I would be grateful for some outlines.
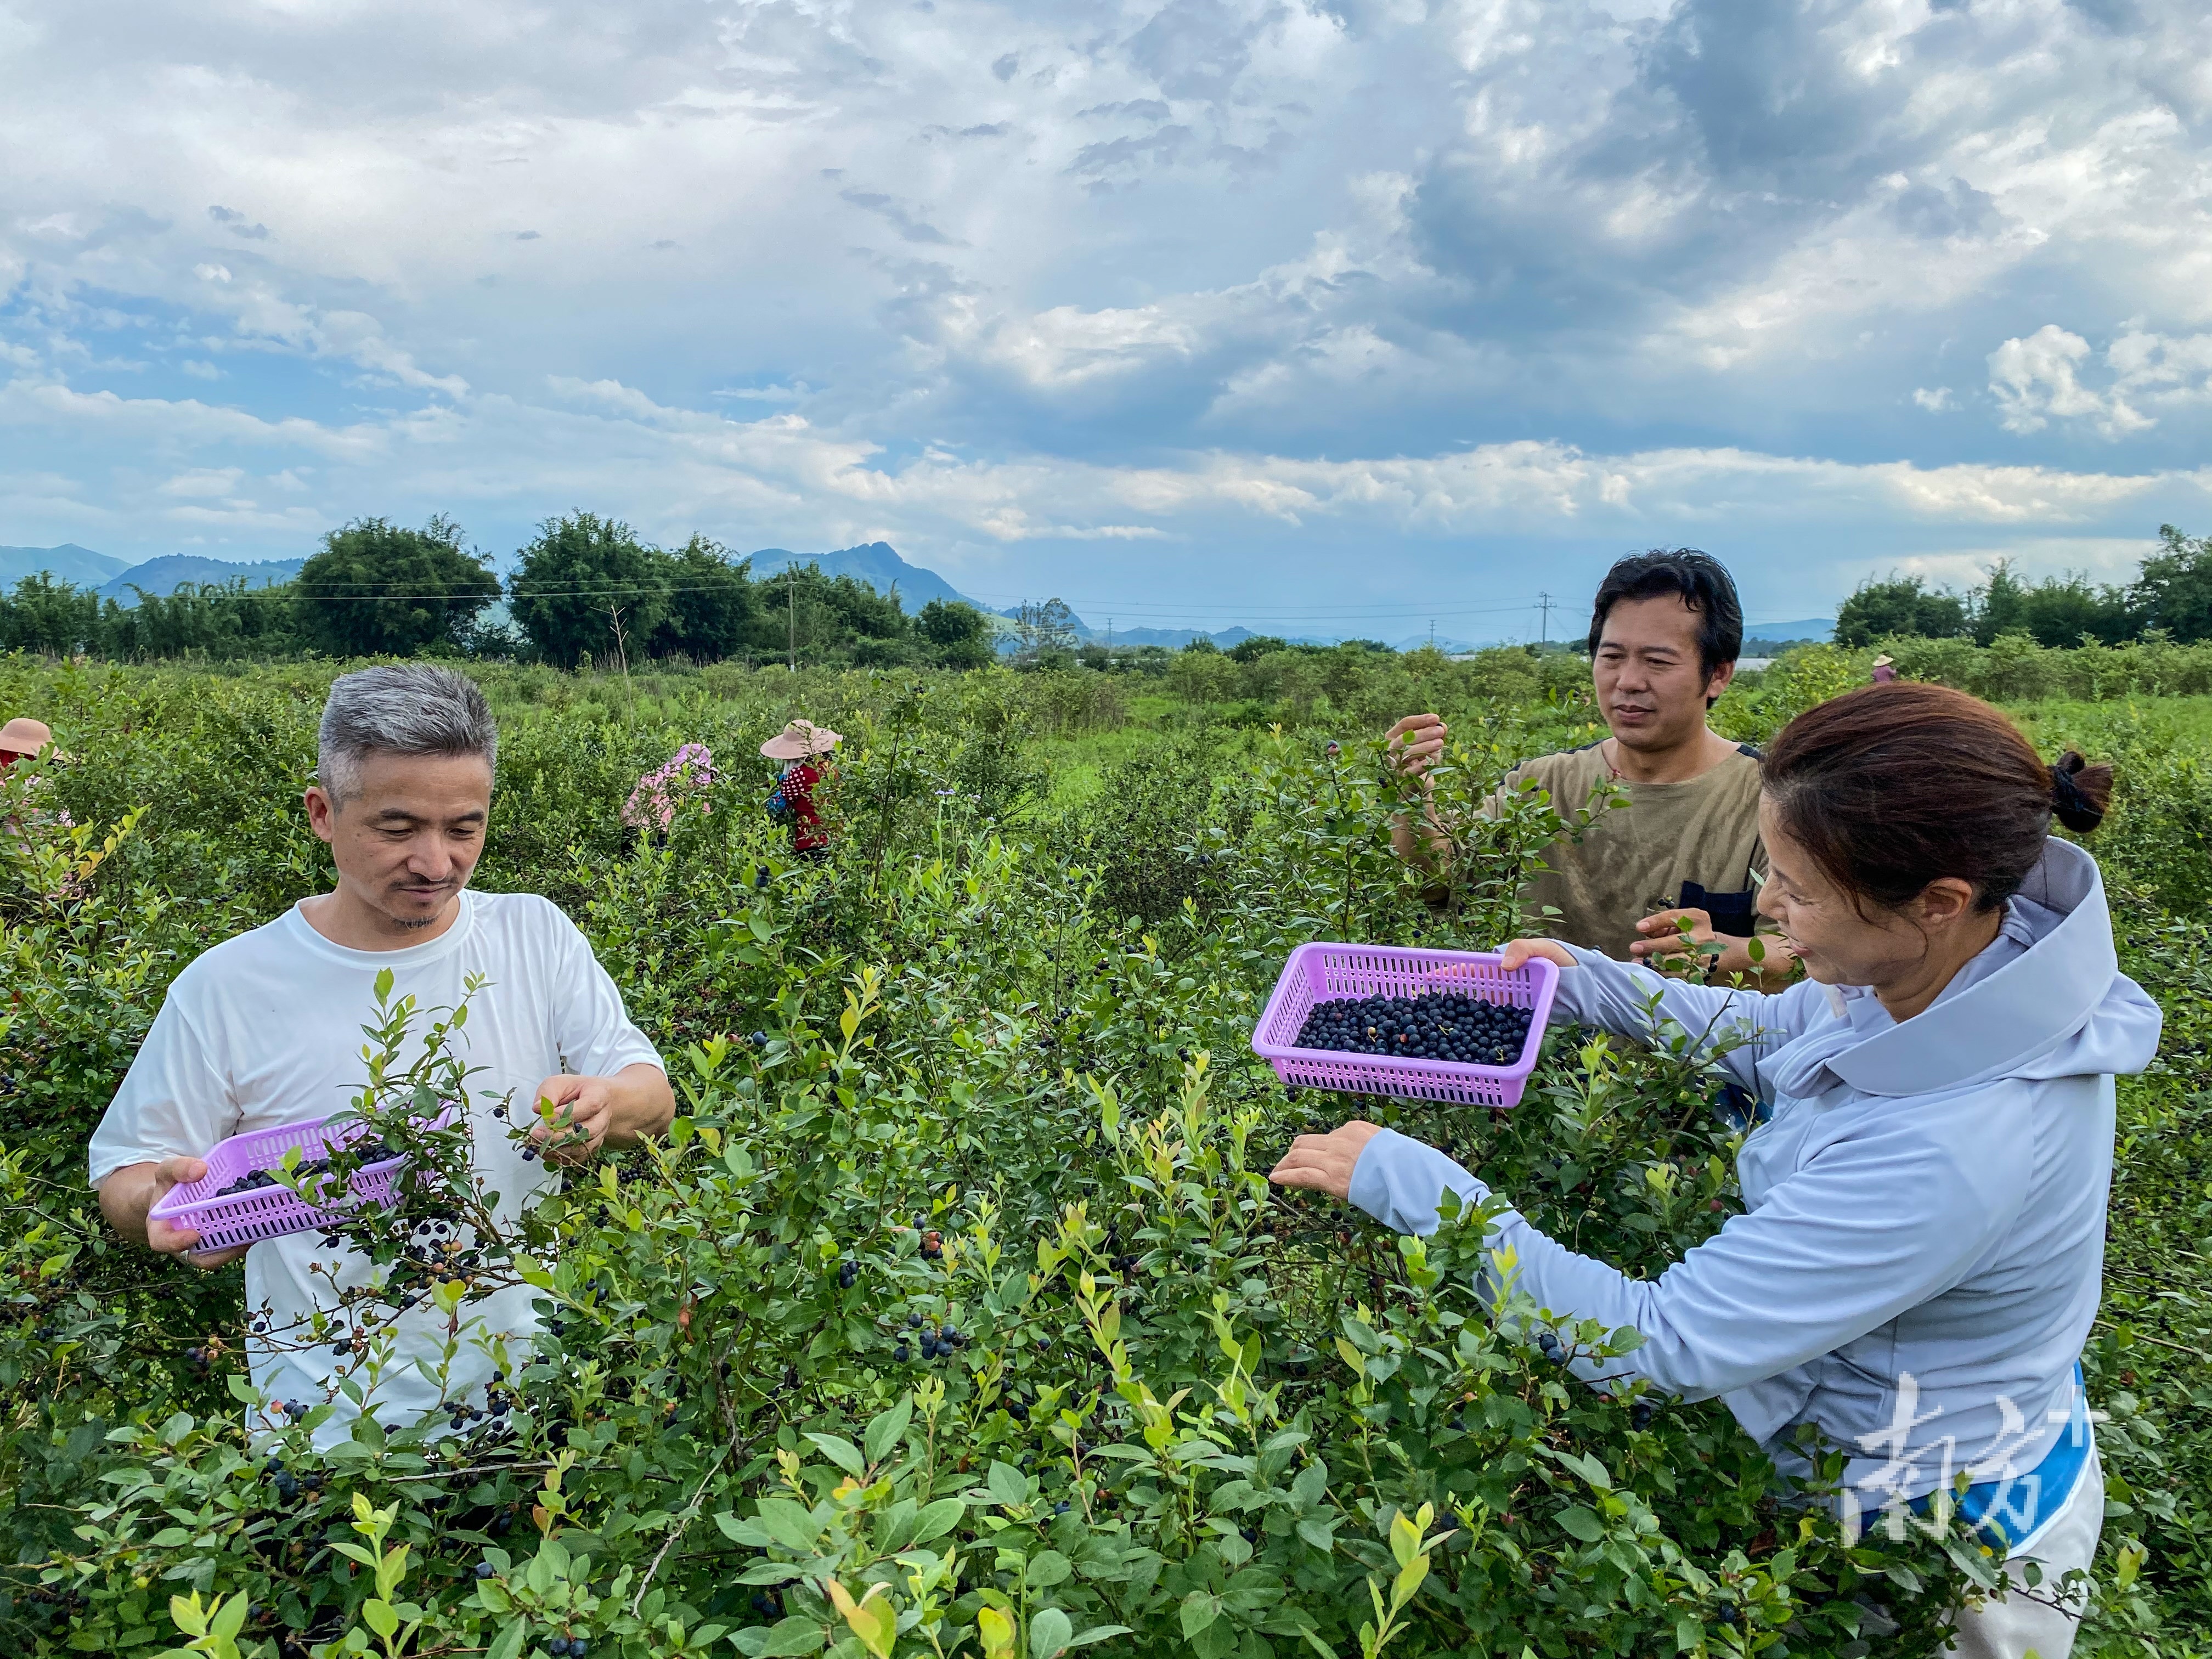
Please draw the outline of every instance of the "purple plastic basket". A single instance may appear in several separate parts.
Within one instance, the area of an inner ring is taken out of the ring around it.
[[[1559,969],[1540,957],[1508,973],[1498,954],[1316,942],[1300,945],[1291,952],[1252,1038],[1252,1048],[1288,1085],[1500,1107],[1516,1105],[1535,1065],[1557,986]],[[1465,994],[1531,1011],[1531,1023],[1522,1051],[1514,1064],[1502,1067],[1299,1048],[1296,1041],[1309,1012],[1319,1002],[1384,994],[1406,997],[1435,993]]]
[[[368,1125],[357,1117],[335,1125],[328,1118],[241,1133],[225,1139],[204,1155],[209,1171],[201,1180],[176,1186],[149,1210],[149,1218],[198,1231],[201,1240],[191,1254],[204,1254],[262,1240],[322,1229],[343,1218],[343,1210],[317,1207],[284,1187],[264,1187],[216,1198],[217,1191],[256,1170],[280,1168],[288,1151],[298,1147],[304,1160],[323,1156],[330,1148],[367,1133]],[[394,1178],[410,1160],[403,1153],[365,1165],[352,1174],[345,1207],[391,1203]]]

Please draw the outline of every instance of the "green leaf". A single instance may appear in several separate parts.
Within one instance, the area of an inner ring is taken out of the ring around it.
[[[817,1651],[824,1645],[824,1627],[820,1623],[793,1615],[785,1619],[771,1628],[767,1641],[755,1651],[763,1659],[786,1659]]]
[[[783,1560],[768,1559],[757,1562],[738,1575],[737,1582],[742,1584],[781,1584],[789,1582],[793,1576],[793,1564]]]
[[[911,1420],[913,1411],[912,1397],[908,1395],[892,1407],[872,1419],[866,1426],[864,1439],[867,1462],[872,1466],[882,1461],[886,1453],[900,1443]]]
[[[260,1395],[246,1376],[234,1370],[226,1376],[226,1383],[228,1390],[234,1398],[248,1406],[258,1406],[261,1403]]]
[[[1701,1622],[1695,1618],[1685,1617],[1678,1620],[1675,1632],[1678,1651],[1687,1652],[1694,1650],[1704,1638],[1704,1631]]]
[[[1262,1569],[1252,1566],[1232,1577],[1222,1595],[1223,1605],[1230,1613],[1253,1614],[1282,1599],[1285,1594],[1283,1586]]]
[[[919,1512],[912,1498],[902,1498],[882,1512],[878,1520],[878,1547],[880,1553],[894,1555],[909,1546]]]
[[[1561,1453],[1559,1459],[1561,1463],[1582,1476],[1588,1482],[1601,1490],[1611,1491],[1612,1485],[1608,1473],[1601,1463],[1592,1455]]]
[[[1052,1659],[1068,1646],[1073,1634],[1072,1620],[1064,1611],[1057,1607],[1047,1607],[1035,1614],[1030,1622],[1029,1644],[1032,1659]]]
[[[1585,1506],[1574,1505],[1563,1511],[1559,1519],[1563,1528],[1575,1537],[1585,1542],[1597,1542],[1604,1534],[1602,1525],[1594,1513]]]
[[[1425,1555],[1417,1555],[1401,1569],[1393,1583],[1391,1608],[1394,1613],[1411,1601],[1425,1581],[1429,1571],[1430,1559]]]
[[[1131,1627],[1112,1624],[1093,1626],[1073,1636],[1066,1644],[1069,1648],[1085,1646],[1121,1634],[1132,1633]]]
[[[909,1546],[916,1546],[930,1542],[949,1532],[959,1523],[964,1513],[965,1504],[963,1499],[956,1497],[936,1500],[923,1508],[920,1512]]]
[[[2130,1588],[2137,1578],[2148,1558],[2148,1551],[2139,1540],[2131,1540],[2117,1551],[2115,1578],[2118,1588],[2124,1591]]]
[[[789,1499],[769,1498],[759,1500],[757,1506],[760,1525],[775,1542],[800,1553],[811,1554],[820,1530],[811,1511]]]
[[[1181,1627],[1186,1638],[1193,1638],[1215,1623],[1222,1610],[1219,1598],[1205,1590],[1194,1590],[1183,1600],[1180,1613]]]
[[[856,1601],[842,1582],[833,1578],[826,1584],[832,1602],[854,1635],[874,1659],[890,1659],[897,1631],[897,1611],[887,1595],[875,1595]]]
[[[1033,1589],[1047,1588],[1062,1583],[1070,1577],[1073,1568],[1068,1558],[1057,1551],[1045,1550],[1030,1562],[1025,1577],[1027,1583]]]
[[[504,1626],[487,1652],[486,1659],[518,1659],[527,1639],[529,1627],[526,1620],[517,1619]]]
[[[1423,1535],[1420,1528],[1401,1512],[1394,1512],[1389,1530],[1390,1545],[1395,1559],[1401,1569],[1407,1567],[1419,1555]]]
[[[1298,1536],[1310,1547],[1326,1552],[1334,1552],[1334,1521],[1309,1516],[1299,1520],[1295,1527]]]
[[[250,1607],[249,1597],[241,1592],[233,1595],[216,1610],[210,1623],[210,1631],[212,1635],[223,1639],[234,1641],[243,1626]]]
[[[866,1463],[859,1449],[849,1442],[836,1436],[810,1431],[806,1437],[840,1468],[855,1477],[865,1476]]]
[[[1237,1477],[1224,1482],[1213,1490],[1208,1499],[1208,1507],[1211,1513],[1220,1514],[1233,1510],[1243,1510],[1261,1506],[1267,1501],[1267,1498],[1256,1491],[1249,1480]]]
[[[398,1614],[392,1604],[380,1598],[371,1598],[364,1603],[362,1610],[363,1618],[375,1632],[388,1642],[397,1632],[399,1622]]]
[[[727,1512],[717,1512],[714,1517],[718,1528],[732,1541],[749,1548],[766,1548],[772,1540],[764,1529],[752,1521],[744,1520]]]
[[[1017,1506],[1028,1501],[1028,1484],[1020,1472],[1002,1462],[994,1461],[988,1477],[987,1487],[994,1501],[1005,1507]]]

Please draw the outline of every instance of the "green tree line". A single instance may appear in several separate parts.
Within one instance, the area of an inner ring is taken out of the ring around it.
[[[933,600],[909,617],[896,599],[848,576],[826,576],[812,563],[756,580],[748,562],[702,535],[672,550],[644,541],[623,522],[581,511],[542,523],[503,586],[485,554],[465,545],[461,527],[441,514],[417,530],[380,518],[360,518],[329,533],[292,583],[268,586],[194,584],[128,605],[39,573],[0,598],[0,649],[119,659],[448,655],[539,660],[566,667],[683,659],[696,663],[788,660],[833,665],[981,667],[995,659],[991,620],[972,606]],[[507,617],[491,611],[504,599]]]
[[[1984,584],[1965,592],[1929,586],[1919,575],[1894,575],[1863,583],[1838,611],[1835,642],[1854,647],[1894,638],[1960,639],[1987,647],[2005,635],[2026,635],[2046,647],[2061,648],[2092,642],[2110,646],[2156,636],[2187,643],[2212,638],[2212,538],[2189,536],[2172,525],[2160,526],[2161,550],[2143,560],[2132,583],[2094,584],[2078,571],[2026,582],[2002,560],[1993,566]]]

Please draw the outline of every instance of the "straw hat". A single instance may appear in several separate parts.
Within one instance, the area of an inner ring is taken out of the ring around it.
[[[16,717],[0,727],[0,750],[21,755],[35,755],[52,745],[54,740],[50,727],[41,721],[27,717]]]
[[[1872,665],[1877,667],[1893,665],[1893,659],[1890,655],[1884,653],[1877,656]]]
[[[792,720],[782,732],[761,744],[760,752],[764,757],[779,760],[794,760],[828,752],[842,740],[840,733],[803,719]]]

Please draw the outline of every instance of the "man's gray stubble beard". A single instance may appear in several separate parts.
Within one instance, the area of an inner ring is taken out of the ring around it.
[[[425,928],[434,924],[442,914],[443,905],[439,910],[429,915],[419,917],[393,915],[392,919],[404,929],[412,931]]]

